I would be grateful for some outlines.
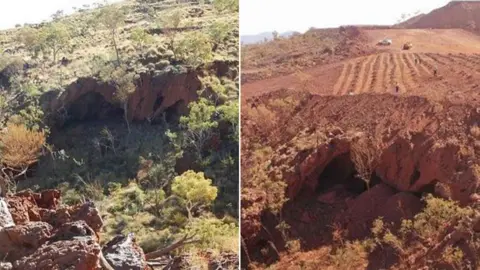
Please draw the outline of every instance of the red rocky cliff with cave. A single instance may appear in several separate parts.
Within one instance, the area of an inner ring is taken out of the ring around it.
[[[263,106],[279,117],[268,133],[258,117],[252,118],[249,113],[242,114],[242,136],[249,139],[242,148],[242,163],[250,167],[243,167],[242,214],[242,232],[245,242],[243,252],[250,260],[267,262],[259,250],[272,250],[270,242],[281,252],[286,244],[280,235],[276,235],[278,220],[267,211],[270,200],[268,192],[251,183],[257,174],[248,170],[254,166],[253,157],[259,148],[249,148],[257,142],[271,148],[264,165],[260,164],[258,168],[264,168],[271,182],[282,181],[286,183],[285,193],[288,199],[281,209],[283,220],[291,226],[289,239],[300,239],[303,250],[315,249],[332,243],[332,229],[336,226],[346,231],[348,239],[361,239],[369,235],[372,222],[379,217],[398,226],[402,219],[410,219],[422,209],[421,195],[429,193],[467,205],[476,195],[480,179],[479,148],[473,143],[475,139],[469,129],[479,118],[479,109],[472,104],[456,104],[447,102],[434,102],[418,97],[401,97],[389,95],[328,96],[298,95],[296,107],[280,111],[273,106],[293,95],[287,91],[277,91],[258,97],[244,105],[244,111],[253,101],[257,107]],[[371,138],[376,141],[378,162],[373,170],[368,184],[361,179],[351,158],[352,144],[363,138]],[[271,259],[277,256],[266,256]]]

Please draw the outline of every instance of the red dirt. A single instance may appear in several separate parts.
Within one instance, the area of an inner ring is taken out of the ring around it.
[[[455,200],[465,205],[471,203],[480,186],[480,37],[468,31],[457,29],[394,29],[370,27],[359,29],[368,40],[359,44],[370,47],[386,36],[393,39],[394,44],[389,47],[378,47],[375,52],[360,56],[352,55],[304,68],[299,72],[274,76],[242,84],[242,234],[245,242],[242,265],[262,267],[275,262],[278,269],[296,269],[299,260],[306,264],[321,257],[330,256],[334,228],[345,230],[345,239],[360,239],[369,236],[372,222],[380,216],[398,228],[402,219],[410,219],[422,209],[421,195],[427,193]],[[379,158],[369,190],[355,175],[355,170],[350,159],[351,145],[362,138],[373,138],[377,142]],[[284,192],[288,199],[276,217],[269,212],[273,198],[280,198],[278,182],[287,184]],[[285,246],[289,239],[298,239],[301,244],[301,252],[288,252]],[[326,263],[317,263],[299,269],[336,269]],[[286,239],[276,227],[282,221],[290,226]],[[366,269],[366,264],[379,265],[373,255],[356,269]],[[400,49],[404,42],[413,42],[413,49],[406,51]],[[394,92],[397,84],[400,92]]]
[[[462,98],[462,93],[466,93],[471,98],[479,98],[480,81],[480,37],[461,30],[420,30],[378,29],[376,30],[364,30],[370,38],[371,44],[386,36],[391,37],[394,41],[393,47],[382,47],[378,53],[302,70],[307,78],[309,86],[307,90],[315,94],[328,95],[342,95],[351,93],[355,94],[367,92],[384,93],[395,93],[395,83],[398,83],[402,94],[425,96],[439,101],[445,98],[454,99]],[[296,74],[292,74],[244,84],[242,86],[242,96],[246,98],[282,88],[297,89],[305,88],[303,79]],[[414,48],[406,52],[401,50],[401,45],[407,41],[412,41]],[[433,76],[433,70],[436,66],[438,70],[438,77]],[[420,60],[420,64],[415,64],[415,58]],[[460,89],[459,84],[463,85]]]
[[[315,66],[339,61],[351,57],[365,55],[374,52],[375,48],[366,44],[368,37],[358,27],[350,26],[348,27],[329,29],[312,29],[301,35],[295,35],[287,39],[281,39],[262,44],[247,45],[242,48],[242,84],[277,76],[289,74],[297,70]]]
[[[435,10],[429,13],[409,21],[405,22],[399,25],[408,28],[444,28],[448,29],[455,28],[464,29],[480,33],[480,2],[476,1],[452,1],[444,7]]]

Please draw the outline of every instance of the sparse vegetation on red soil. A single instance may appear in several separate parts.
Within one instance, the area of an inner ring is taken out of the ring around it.
[[[364,47],[363,54],[347,54],[342,57],[329,56],[329,60],[288,72],[280,71],[272,76],[252,79],[242,85],[242,225],[242,269],[386,269],[463,269],[476,269],[479,265],[480,209],[477,202],[480,177],[480,84],[480,36],[468,31],[457,29],[407,29],[355,27],[366,40],[345,46]],[[278,42],[289,43],[289,38],[256,45],[266,51],[277,51]],[[274,70],[275,63],[247,63],[245,73],[261,66]],[[392,46],[376,46],[377,41],[387,36],[393,40]],[[296,58],[287,53],[281,63],[289,63]],[[401,46],[410,41],[414,47],[405,52]],[[263,59],[249,54],[250,59]],[[293,43],[302,36],[291,38]]]

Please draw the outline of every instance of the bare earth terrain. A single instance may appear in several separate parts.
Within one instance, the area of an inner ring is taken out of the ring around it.
[[[318,29],[307,32],[304,37],[292,37],[292,44],[303,40],[302,46],[280,52],[279,47],[288,48],[288,40],[278,40],[246,48],[250,53],[261,52],[257,57],[250,55],[243,59],[242,77],[242,266],[246,269],[380,269],[471,269],[479,267],[480,212],[478,206],[480,186],[480,38],[470,27],[450,28],[444,20],[438,20],[438,27],[409,29],[370,27],[350,27],[348,33],[337,35],[333,29]],[[467,25],[469,11],[475,4],[450,4],[440,10],[444,16],[451,10],[457,21],[464,17]],[[298,51],[302,48],[318,47],[326,42],[333,47],[332,53],[321,54],[312,50]],[[438,16],[438,10],[419,18],[418,22],[433,22]],[[308,46],[314,32],[333,38],[311,41],[315,46]],[[392,46],[376,46],[377,42],[385,38],[393,39]],[[403,44],[409,42],[414,45],[410,50],[402,50]],[[316,59],[314,65],[307,59]]]
[[[336,95],[371,92],[377,93],[388,92],[393,93],[397,82],[400,87],[400,92],[417,95],[419,94],[431,96],[446,95],[438,93],[452,94],[457,91],[470,92],[479,88],[480,62],[480,36],[459,29],[455,30],[391,29],[381,30],[365,30],[370,39],[370,45],[374,46],[378,40],[388,37],[394,41],[394,45],[387,47],[377,47],[378,51],[371,55],[354,58],[324,66],[318,66],[301,71],[309,77],[309,89],[311,93],[326,95]],[[242,97],[248,97],[283,88],[297,89],[305,82],[296,74],[286,75],[244,84],[242,86]],[[400,48],[406,42],[411,42],[415,45],[411,50],[405,51]],[[438,70],[438,77],[432,77],[435,66]],[[458,83],[463,85],[462,90],[457,87]],[[419,64],[415,64],[415,58],[420,60]],[[434,92],[429,90],[435,88]]]

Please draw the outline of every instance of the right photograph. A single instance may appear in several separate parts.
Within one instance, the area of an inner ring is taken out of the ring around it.
[[[264,1],[242,0],[240,4],[241,71],[241,269],[477,269],[480,265],[480,68],[480,2],[474,1],[330,1],[328,5],[321,5],[320,1],[299,0],[293,5],[284,1]]]

